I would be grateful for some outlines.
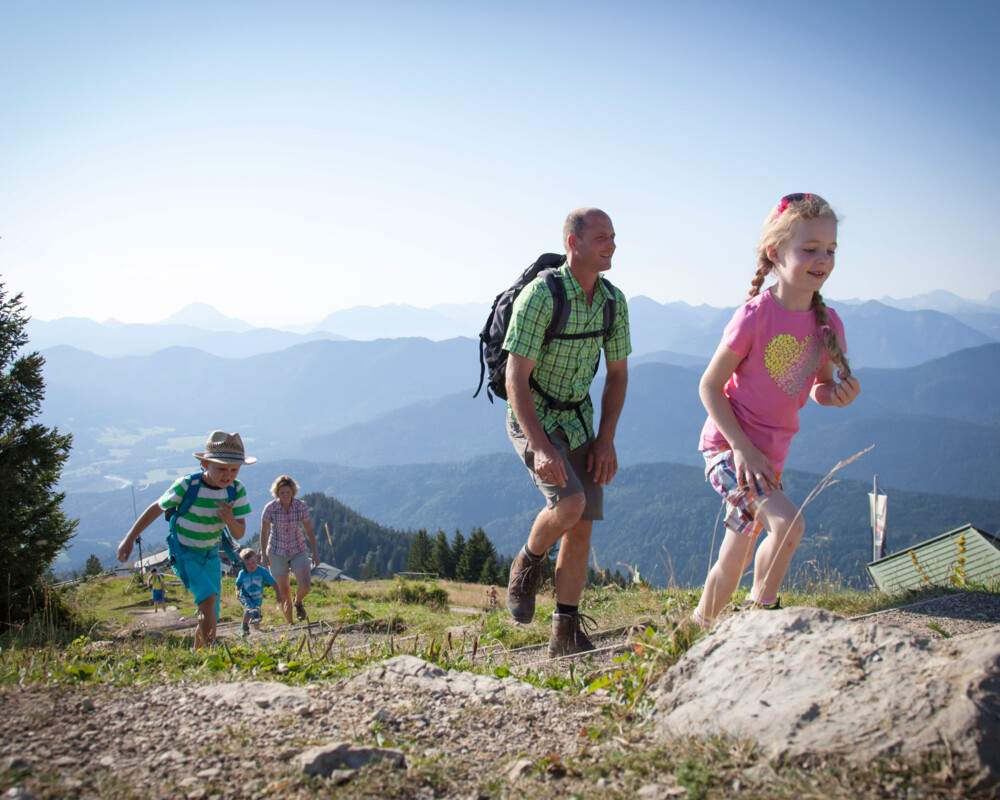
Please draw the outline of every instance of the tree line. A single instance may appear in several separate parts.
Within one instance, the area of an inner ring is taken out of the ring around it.
[[[308,506],[321,560],[342,570],[346,575],[364,580],[389,576],[406,570],[409,554],[414,537],[412,533],[398,531],[369,520],[335,499],[319,492],[303,495],[303,500]]]
[[[467,540],[460,531],[456,530],[450,542],[446,533],[442,530],[438,531],[435,538],[431,538],[426,529],[420,529],[415,535],[407,563],[407,572],[434,573],[441,578],[488,585],[506,582],[512,560],[510,556],[503,558],[498,555],[494,546],[481,527],[474,527]]]

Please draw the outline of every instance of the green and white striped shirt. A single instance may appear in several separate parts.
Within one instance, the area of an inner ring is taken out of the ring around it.
[[[196,549],[207,550],[218,547],[224,523],[218,513],[219,503],[228,503],[228,490],[224,488],[214,488],[207,486],[203,475],[196,499],[187,513],[178,519],[176,527],[178,542],[182,545]],[[174,483],[157,501],[158,505],[165,510],[179,506],[190,483],[190,476],[186,475],[177,479]],[[233,514],[237,519],[250,515],[251,511],[245,488],[237,479],[234,483],[236,490]]]
[[[543,278],[536,278],[515,300],[503,349],[534,361],[533,377],[548,394],[561,401],[576,402],[588,397],[594,375],[593,368],[603,347],[607,361],[618,361],[627,357],[631,351],[627,304],[621,291],[614,286],[617,303],[611,334],[603,340],[600,336],[573,340],[555,339],[543,347],[544,334],[552,318],[554,302],[550,291]],[[598,280],[591,305],[587,305],[585,292],[571,273],[568,264],[558,269],[565,288],[570,310],[564,334],[586,333],[601,329],[604,323],[604,305],[612,296],[603,280]],[[574,449],[586,443],[589,433],[574,410],[555,411],[549,408],[547,402],[533,391],[536,409],[541,423],[547,433],[551,433],[559,426],[566,432],[570,447]],[[593,403],[588,399],[580,409],[589,429],[593,430]],[[508,414],[515,416],[508,401]]]

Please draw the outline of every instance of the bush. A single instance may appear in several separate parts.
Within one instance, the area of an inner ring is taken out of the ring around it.
[[[434,610],[440,611],[447,610],[449,606],[449,598],[446,590],[438,586],[429,586],[425,584],[413,584],[397,577],[395,587],[389,591],[386,599],[412,605],[424,605]]]

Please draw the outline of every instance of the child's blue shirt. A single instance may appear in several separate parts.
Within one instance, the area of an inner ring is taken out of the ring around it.
[[[246,606],[249,601],[249,607],[259,608],[262,603],[264,586],[274,586],[275,580],[268,570],[259,564],[253,572],[241,570],[236,580],[236,586],[241,592],[241,602]]]

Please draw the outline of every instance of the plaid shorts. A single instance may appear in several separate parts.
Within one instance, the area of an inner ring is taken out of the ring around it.
[[[755,481],[753,486],[740,488],[735,470],[733,452],[729,447],[702,451],[706,464],[705,473],[706,479],[725,500],[726,506],[725,526],[736,533],[752,538],[757,537],[763,530],[763,523],[757,519],[755,505],[759,497],[764,494],[763,487]],[[780,482],[781,473],[776,475]]]

